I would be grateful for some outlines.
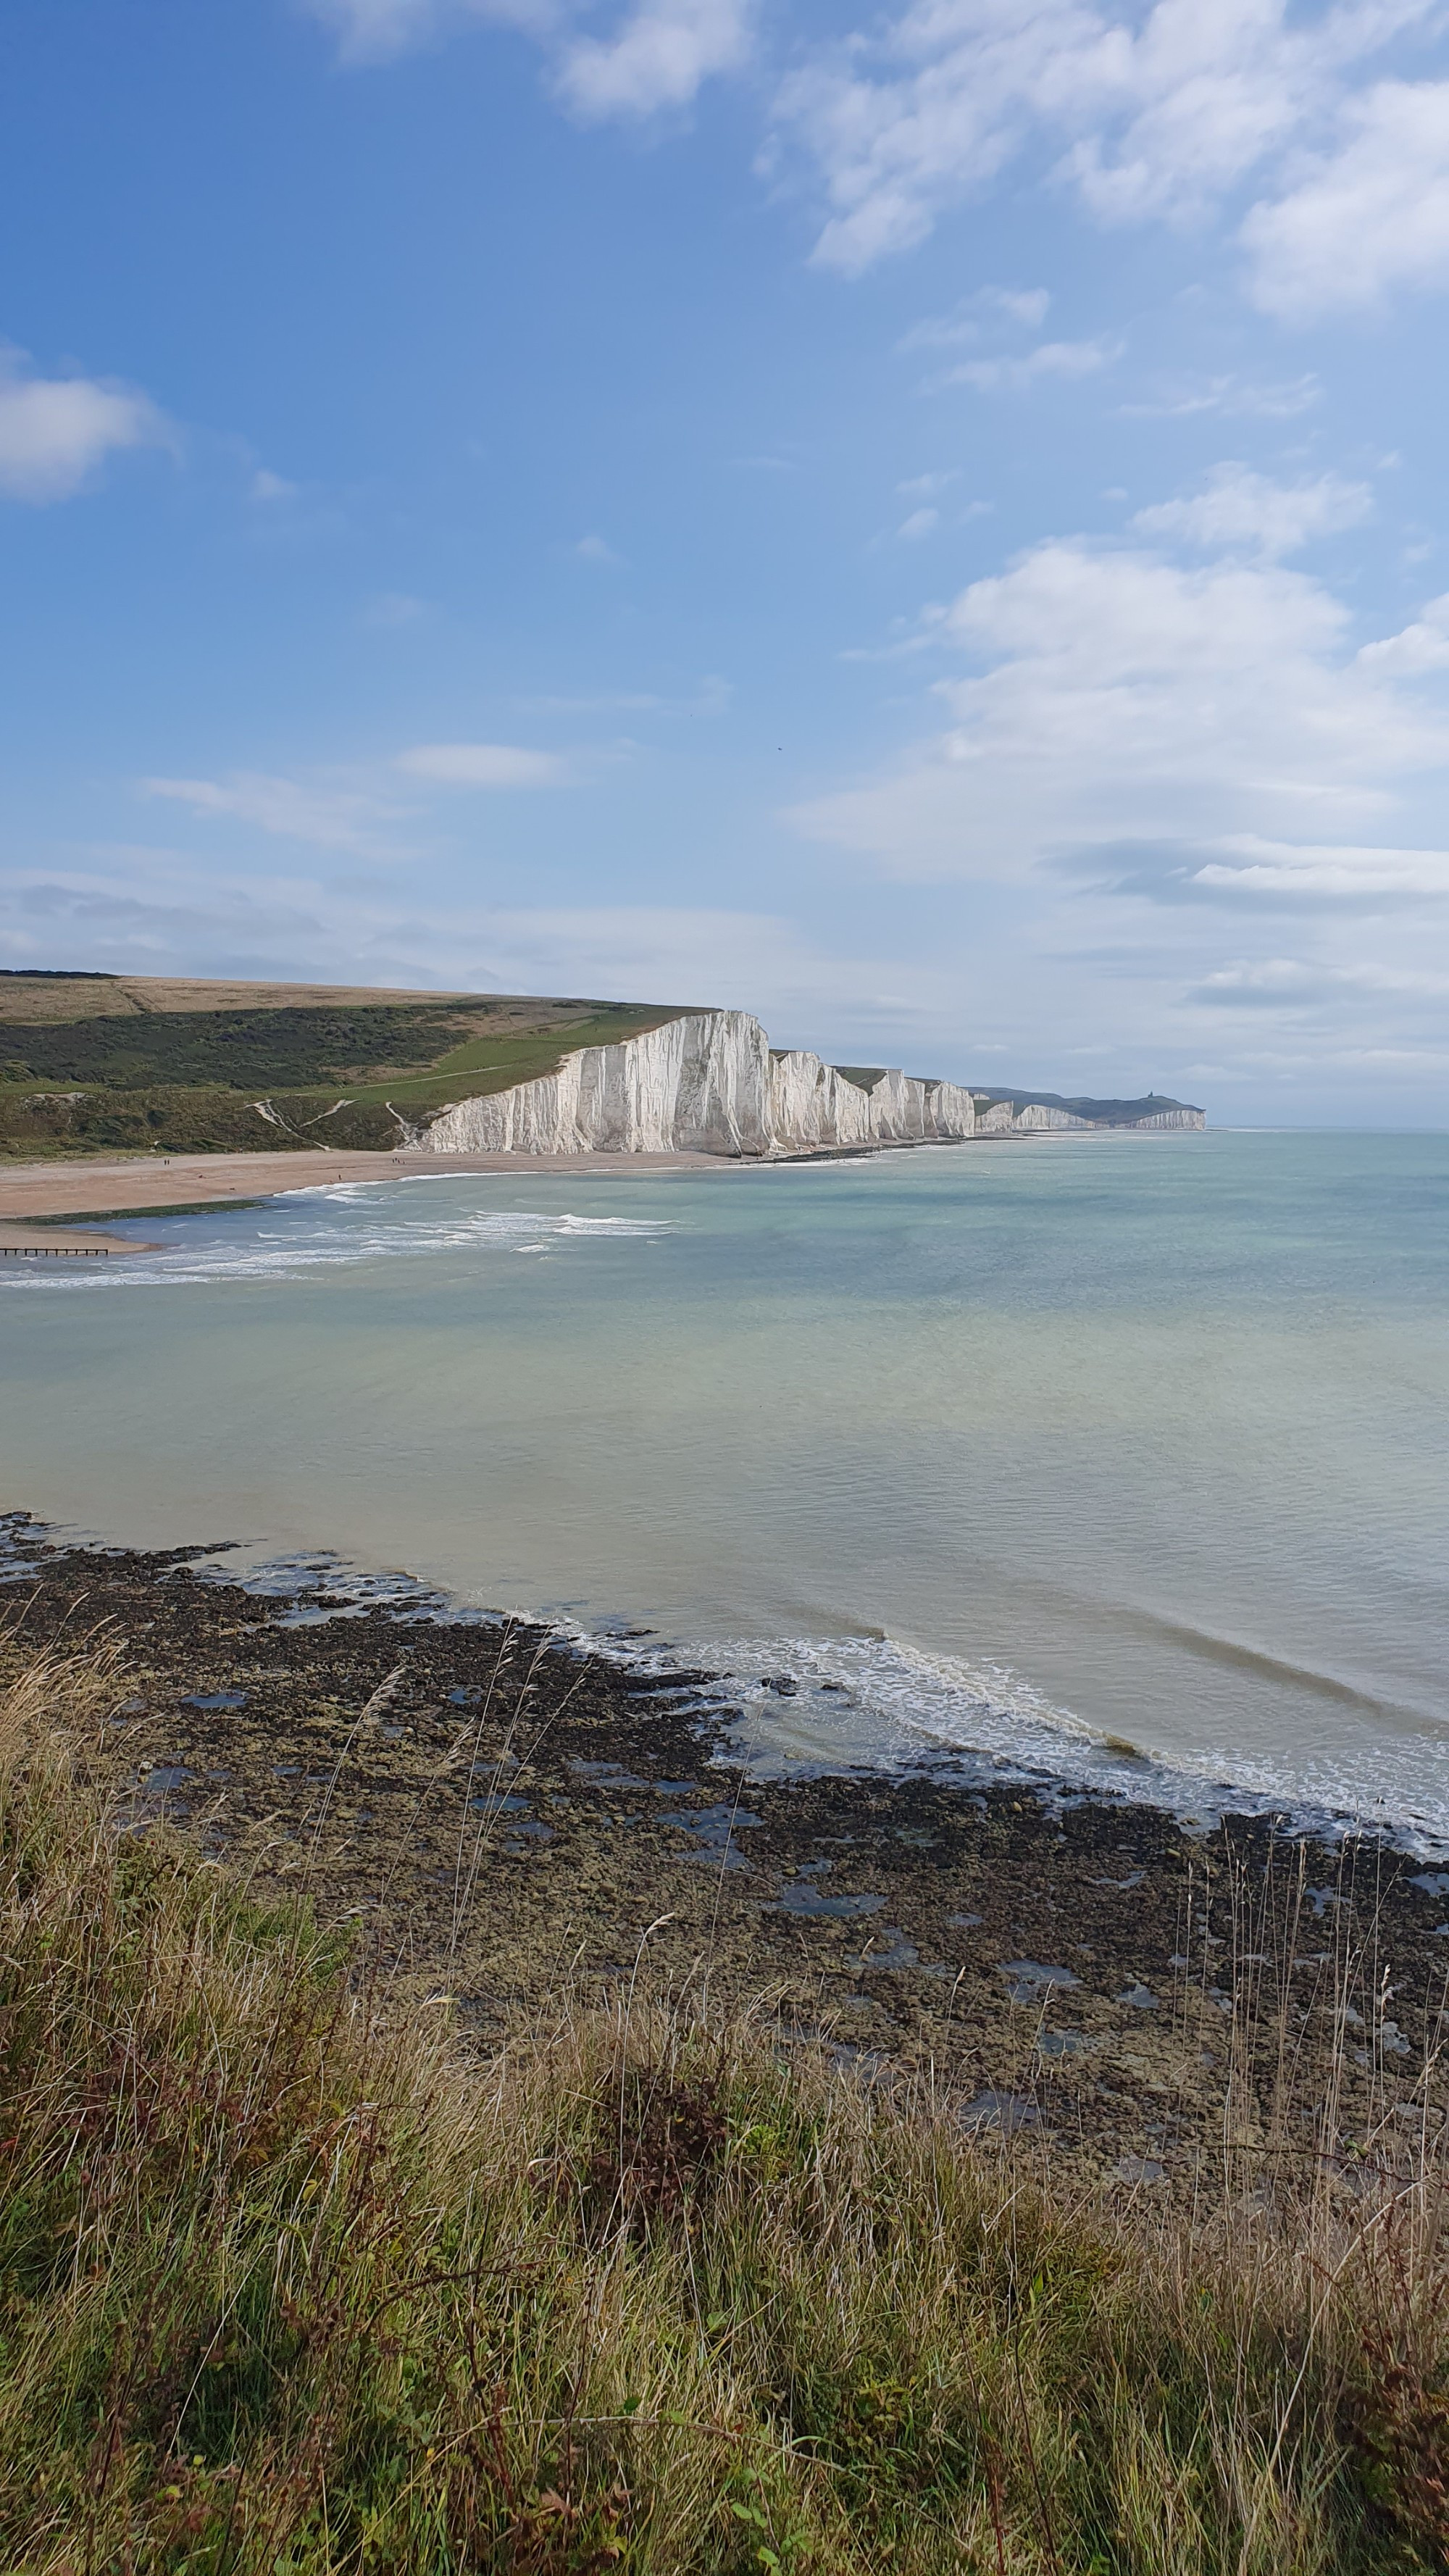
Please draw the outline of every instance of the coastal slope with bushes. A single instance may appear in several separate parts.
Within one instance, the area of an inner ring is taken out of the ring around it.
[[[558,998],[10,972],[0,975],[0,1155],[26,1159],[138,1152],[405,1150],[435,1153],[695,1150],[750,1157],[1055,1129],[1201,1127],[1202,1110],[1170,1099],[1096,1100],[971,1088],[876,1067],[832,1067],[808,1052],[772,1049],[760,1021],[742,1012]]]

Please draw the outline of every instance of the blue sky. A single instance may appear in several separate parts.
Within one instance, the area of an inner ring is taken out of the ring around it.
[[[1271,0],[921,0],[876,10],[722,0],[11,0],[0,36],[0,962],[583,993],[756,1008],[777,1041],[962,1079],[1191,1096],[1221,1120],[1449,1120],[1449,560],[1444,541],[1449,49],[1430,0],[1360,0],[1289,10]]]

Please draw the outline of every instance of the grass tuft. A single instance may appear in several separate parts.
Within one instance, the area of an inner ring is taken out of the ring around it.
[[[1312,2179],[1270,2205],[1126,2218],[1057,2198],[1003,2149],[973,2147],[948,2100],[865,2085],[696,2000],[622,1992],[613,2011],[559,2010],[486,2063],[465,2059],[443,2009],[406,2016],[305,1907],[264,1909],[166,1833],[128,1834],[87,1775],[87,1745],[121,1683],[95,1658],[35,1666],[0,1703],[0,2565],[45,2576],[320,2576],[327,2570],[674,2576],[946,2576],[1302,2576],[1444,2567],[1449,2546],[1449,2319],[1438,2149],[1427,2117],[1412,2155],[1366,2172],[1353,2199]]]

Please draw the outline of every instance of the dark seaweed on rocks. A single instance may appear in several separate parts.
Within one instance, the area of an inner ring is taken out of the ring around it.
[[[1200,2150],[1231,2091],[1235,2119],[1267,2126],[1286,2046],[1312,2098],[1316,2062],[1335,2056],[1344,2152],[1396,2103],[1412,2111],[1443,2001],[1442,1878],[1366,1839],[1324,1848],[1285,1839],[1270,1819],[1230,1817],[1215,1834],[1191,1835],[1154,1808],[927,1775],[744,1777],[731,1749],[731,1711],[700,1704],[701,1672],[641,1691],[639,1668],[524,1622],[463,1612],[399,1578],[372,1601],[323,1563],[240,1584],[213,1550],[148,1551],[63,1545],[25,1516],[11,1517],[0,1578],[0,1623],[8,1661],[109,1644],[120,1652],[115,1712],[95,1755],[128,1832],[185,1831],[260,1889],[305,1889],[323,1917],[353,1925],[359,1973],[453,1996],[463,2026],[483,2045],[534,2017],[564,1983],[597,1991],[634,1978],[677,1989],[707,1973],[713,1993],[769,2010],[788,2045],[825,2045],[895,2076],[927,2073],[971,2104],[1030,2105],[973,2121],[987,2137],[1023,2129],[1109,2183],[1133,2158],[1162,2165],[1166,2188],[1190,2188]]]

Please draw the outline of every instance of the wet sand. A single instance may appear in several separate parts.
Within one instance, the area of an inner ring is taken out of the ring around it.
[[[345,1181],[376,1181],[422,1174],[443,1178],[466,1173],[587,1175],[591,1178],[725,1167],[720,1156],[680,1152],[660,1155],[592,1153],[578,1156],[482,1155],[352,1151],[327,1154],[301,1149],[268,1153],[74,1160],[0,1164],[0,1223],[68,1216],[107,1217],[218,1205]]]
[[[384,1607],[344,1590],[261,1593],[225,1579],[225,1556],[68,1547],[20,1518],[3,1525],[14,1555],[0,1590],[3,1660],[107,1642],[121,1650],[116,1700],[94,1758],[128,1830],[179,1830],[260,1888],[306,1890],[324,1916],[354,1925],[360,1966],[393,1981],[404,2005],[444,1994],[483,2044],[524,2029],[564,1993],[698,1986],[763,2013],[783,2045],[821,2048],[873,2081],[929,2075],[985,2139],[1015,2134],[1094,2186],[1190,2194],[1224,2155],[1331,2158],[1347,2189],[1370,2142],[1427,2115],[1425,2061],[1442,2036],[1449,1878],[1365,1838],[1326,1849],[1240,1816],[1205,1837],[1152,1808],[1010,1783],[987,1795],[925,1762],[908,1775],[749,1777],[730,1748],[730,1712],[690,1710],[690,1676],[652,1677],[523,1624]]]

